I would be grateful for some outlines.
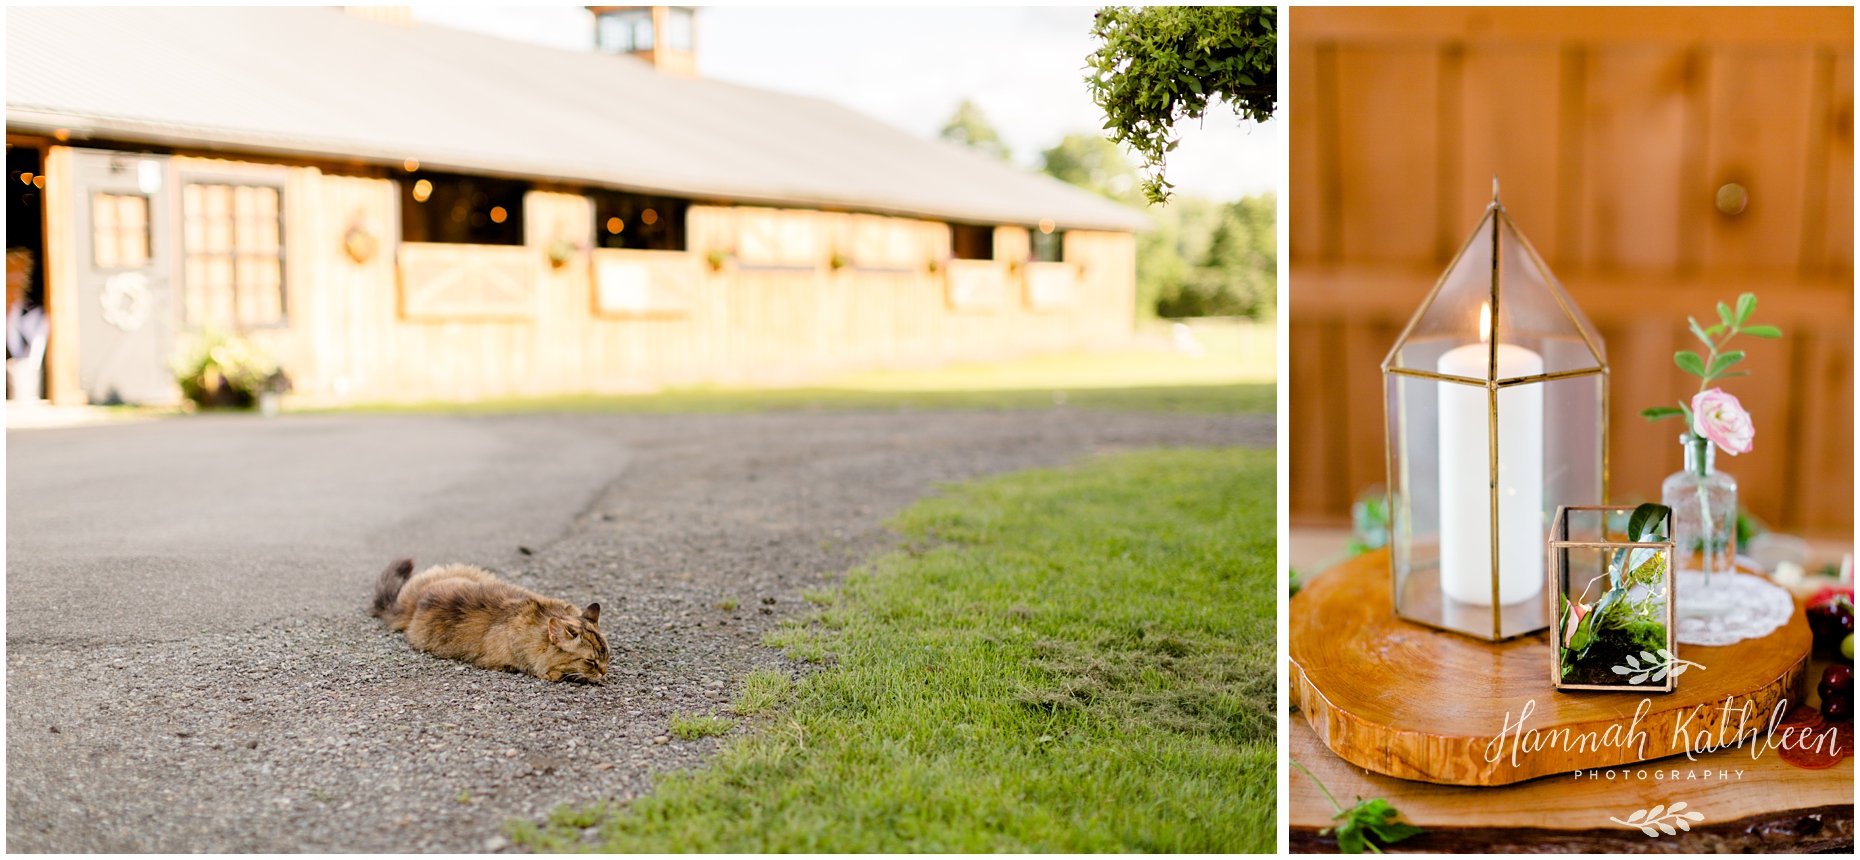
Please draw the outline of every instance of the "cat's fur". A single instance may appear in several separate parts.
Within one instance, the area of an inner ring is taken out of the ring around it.
[[[412,559],[401,559],[388,566],[378,578],[370,614],[384,618],[394,630],[405,632],[411,646],[430,653],[491,669],[527,673],[548,681],[572,680],[598,683],[605,675],[609,664],[609,647],[598,627],[600,604],[591,602],[584,610],[503,581],[483,569],[463,564],[433,566],[414,576]]]

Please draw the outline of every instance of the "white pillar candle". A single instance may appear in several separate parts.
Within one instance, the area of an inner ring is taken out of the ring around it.
[[[1455,602],[1491,606],[1492,535],[1488,395],[1485,387],[1441,381],[1439,386],[1440,540],[1440,582],[1445,595]],[[1498,470],[1499,600],[1502,605],[1521,603],[1539,595],[1544,586],[1543,485],[1543,385],[1528,384],[1499,389],[1497,397]],[[1441,357],[1436,368],[1443,374],[1481,379],[1487,377],[1489,344],[1481,343],[1454,348]],[[1497,344],[1497,379],[1538,375],[1543,372],[1543,357],[1534,351],[1510,344]]]

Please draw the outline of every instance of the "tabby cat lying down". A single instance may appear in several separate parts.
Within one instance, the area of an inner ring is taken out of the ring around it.
[[[488,571],[466,564],[437,565],[412,576],[413,559],[399,559],[382,572],[377,582],[370,614],[385,619],[393,629],[405,632],[411,646],[429,653],[491,669],[527,673],[551,682],[563,680],[599,682],[609,666],[609,648],[597,625],[601,607],[596,602],[579,611],[572,605],[499,580]]]

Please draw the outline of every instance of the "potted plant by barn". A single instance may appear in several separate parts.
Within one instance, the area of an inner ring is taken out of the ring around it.
[[[266,414],[275,414],[277,396],[290,388],[288,378],[274,360],[262,349],[241,337],[208,329],[175,362],[172,369],[186,399],[202,409],[251,409],[263,396],[272,399]]]

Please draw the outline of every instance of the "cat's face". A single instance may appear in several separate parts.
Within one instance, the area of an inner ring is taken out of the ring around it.
[[[552,618],[549,622],[549,639],[554,648],[547,657],[548,669],[544,677],[549,681],[569,680],[598,683],[603,680],[608,669],[610,656],[608,646],[597,625],[600,610],[599,603],[594,603],[585,608],[577,619]]]

